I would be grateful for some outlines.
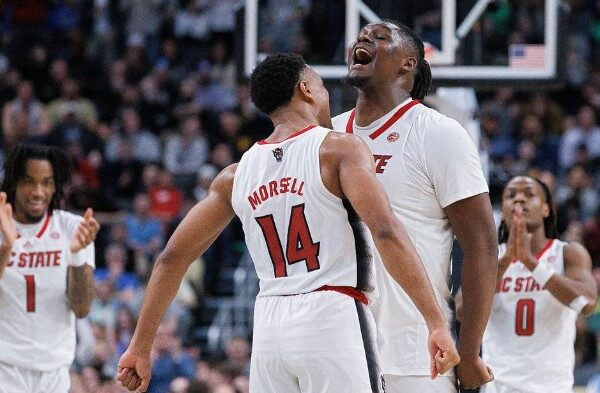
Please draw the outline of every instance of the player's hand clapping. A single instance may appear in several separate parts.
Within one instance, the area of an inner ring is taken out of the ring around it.
[[[12,249],[13,243],[17,236],[17,233],[15,225],[15,221],[13,219],[13,212],[11,204],[7,202],[7,194],[4,192],[0,192],[0,232],[2,235],[2,242],[0,245],[0,251],[8,251]]]
[[[98,222],[93,216],[93,210],[90,208],[88,208],[85,213],[82,221],[74,232],[73,236],[71,240],[71,244],[70,248],[72,253],[76,253],[84,248],[94,241],[101,225]]]
[[[440,375],[445,373],[456,366],[460,360],[454,341],[451,336],[447,326],[431,330],[429,335],[428,344],[431,361],[430,372],[431,370],[431,378],[434,379],[440,374]]]

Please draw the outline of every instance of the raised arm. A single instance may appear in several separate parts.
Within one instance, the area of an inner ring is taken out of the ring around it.
[[[447,206],[444,210],[447,215],[451,226],[464,253],[461,271],[461,283],[462,301],[461,326],[458,343],[458,349],[462,360],[458,367],[458,375],[462,386],[469,389],[477,387],[491,380],[492,376],[479,356],[482,339],[490,314],[495,289],[497,269],[497,240],[490,202],[487,192],[457,201]]]
[[[342,196],[348,199],[355,210],[370,230],[376,246],[389,273],[407,293],[423,316],[430,332],[430,352],[432,363],[432,377],[453,367],[458,361],[455,347],[450,335],[448,326],[437,302],[433,288],[422,263],[402,224],[395,216],[383,188],[375,176],[374,163],[372,155],[365,143],[359,138],[352,135],[337,134],[329,136],[325,141],[321,152],[329,152],[333,158],[331,167],[337,172]],[[437,350],[443,351],[443,360],[436,357]]]
[[[12,206],[7,201],[7,196],[5,192],[0,192],[0,231],[1,235],[0,252],[0,279],[9,261],[13,243],[17,236],[15,224],[13,217]]]
[[[85,213],[82,221],[77,227],[72,235],[70,248],[71,255],[68,261],[69,263],[67,278],[67,297],[69,306],[77,318],[83,318],[89,314],[93,297],[93,269],[89,262],[88,258],[93,258],[94,252],[93,243],[100,228],[98,221],[94,218],[92,209],[88,208]]]
[[[120,360],[118,378],[131,392],[139,387],[140,391],[146,391],[150,377],[150,351],[159,324],[167,308],[175,296],[184,275],[190,264],[204,252],[228,224],[234,216],[231,200],[233,181],[236,166],[235,164],[225,169],[216,177],[211,186],[207,198],[194,206],[179,225],[169,240],[165,248],[156,261],[146,291],[138,323],[129,347]]]
[[[523,235],[521,241],[517,240],[517,257],[529,270],[534,271],[534,277],[546,289],[558,300],[565,305],[585,315],[592,313],[596,307],[597,295],[596,283],[592,273],[592,264],[590,255],[581,244],[574,242],[565,245],[563,250],[564,274],[556,273],[538,262],[531,250],[528,239]],[[525,232],[523,227],[521,232]]]

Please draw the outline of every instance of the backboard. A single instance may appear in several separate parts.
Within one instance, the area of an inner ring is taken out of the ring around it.
[[[426,57],[432,66],[433,81],[437,86],[451,85],[491,86],[506,85],[537,85],[545,83],[556,83],[561,75],[560,58],[562,45],[560,41],[561,22],[564,11],[561,0],[438,0],[442,5],[428,10],[408,22],[426,43]],[[321,63],[309,62],[322,77],[328,79],[340,79],[345,77],[347,69],[340,54],[354,41],[362,25],[388,18],[397,19],[389,7],[373,10],[362,0],[345,0],[344,14],[337,15],[345,21],[332,21],[344,26],[344,31],[340,32],[338,56],[332,57],[331,61]],[[259,0],[246,0],[244,18],[244,74],[248,77],[261,57],[259,46],[265,26],[259,26],[261,8]],[[374,4],[415,3],[423,2],[416,0],[370,1]]]

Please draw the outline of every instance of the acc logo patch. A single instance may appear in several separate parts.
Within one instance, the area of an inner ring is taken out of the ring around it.
[[[60,236],[58,232],[52,232],[50,235],[51,238],[55,240],[59,238]]]
[[[397,132],[391,132],[387,137],[387,141],[390,142],[394,142],[398,140],[399,138],[399,133]]]

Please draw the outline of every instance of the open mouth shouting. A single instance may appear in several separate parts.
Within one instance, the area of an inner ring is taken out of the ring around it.
[[[356,47],[354,51],[354,63],[364,65],[368,64],[372,61],[374,56],[366,49],[362,47]]]
[[[357,45],[354,49],[352,53],[352,61],[350,67],[352,69],[357,68],[361,68],[366,65],[370,64],[374,59],[374,54],[368,49],[363,46],[359,46]]]

